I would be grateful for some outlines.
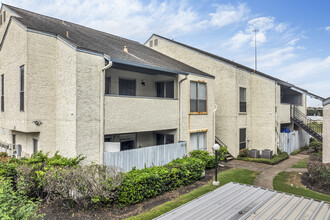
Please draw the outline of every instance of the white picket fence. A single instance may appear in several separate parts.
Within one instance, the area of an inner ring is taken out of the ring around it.
[[[280,147],[282,151],[286,152],[290,155],[293,151],[298,150],[298,149],[303,147],[309,145],[310,137],[310,135],[306,132],[302,130],[303,131],[294,131],[290,133],[280,133]]]
[[[163,145],[148,147],[117,152],[103,152],[103,164],[107,166],[113,166],[121,169],[125,172],[130,171],[134,166],[138,169],[142,169],[146,167],[157,166],[165,165],[174,159],[181,158],[187,154],[187,143],[185,142]]]

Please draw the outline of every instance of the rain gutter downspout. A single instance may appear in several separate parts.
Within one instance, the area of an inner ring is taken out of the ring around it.
[[[214,140],[213,143],[215,143],[216,130],[215,129],[215,118],[217,117],[215,117],[217,109],[217,105],[215,103],[214,105],[215,109],[213,111],[213,124],[214,138],[213,136]]]
[[[178,86],[179,90],[179,118],[180,116],[179,121],[179,130],[180,128],[179,137],[179,141],[182,141],[182,127],[183,121],[182,116],[183,118],[182,114],[183,116],[182,111],[182,105],[181,84],[182,82],[188,79],[187,75],[185,75],[185,78],[181,79],[179,82],[179,88]]]
[[[107,60],[109,61],[109,64],[102,68],[101,72],[100,81],[100,113],[99,111],[100,117],[100,123],[99,132],[100,138],[99,136],[100,142],[99,150],[100,154],[100,161],[99,159],[100,164],[103,164],[103,159],[104,143],[104,139],[105,115],[104,103],[105,101],[105,74],[106,70],[112,67],[113,63],[111,60]]]

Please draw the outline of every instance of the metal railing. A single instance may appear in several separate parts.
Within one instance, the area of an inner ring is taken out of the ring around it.
[[[292,118],[297,120],[301,123],[302,123],[310,129],[322,137],[323,130],[323,126],[316,121],[309,118],[302,112],[297,108],[294,106],[292,106],[291,109],[291,116]]]

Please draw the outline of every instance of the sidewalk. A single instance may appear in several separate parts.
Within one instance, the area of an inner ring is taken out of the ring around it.
[[[283,171],[290,171],[305,172],[308,170],[305,168],[291,168],[291,166],[295,164],[299,161],[303,159],[308,158],[308,155],[304,154],[296,154],[298,155],[291,156],[287,159],[275,165],[271,165],[260,163],[249,162],[238,160],[229,161],[228,163],[222,163],[222,165],[229,167],[248,169],[250,170],[262,172],[255,178],[254,184],[255,186],[259,186],[264,188],[273,189],[273,180],[275,176],[279,173]]]

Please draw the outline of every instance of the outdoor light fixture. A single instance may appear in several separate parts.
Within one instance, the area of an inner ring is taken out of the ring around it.
[[[215,186],[219,186],[220,182],[218,181],[217,180],[217,170],[218,164],[217,157],[217,153],[220,148],[219,144],[214,144],[213,148],[215,151],[215,181],[213,181],[213,185]]]

